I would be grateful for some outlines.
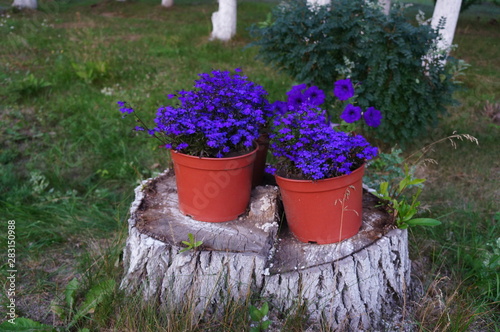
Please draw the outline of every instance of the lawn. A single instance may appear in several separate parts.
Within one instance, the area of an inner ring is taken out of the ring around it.
[[[161,8],[158,1],[41,1],[38,12],[7,9],[12,1],[0,0],[0,81],[0,224],[2,237],[0,275],[3,284],[10,274],[7,257],[7,233],[9,221],[15,220],[16,314],[42,323],[59,326],[104,331],[239,331],[248,329],[248,304],[235,304],[226,310],[223,319],[195,324],[179,318],[186,314],[163,308],[159,310],[138,298],[126,296],[117,287],[122,277],[121,253],[127,233],[128,210],[138,183],[161,172],[168,164],[167,153],[156,142],[131,130],[131,119],[122,119],[115,101],[126,100],[139,106],[153,119],[155,107],[165,102],[168,94],[191,85],[197,74],[215,69],[243,68],[245,74],[268,90],[271,100],[282,99],[293,82],[290,78],[255,60],[256,49],[245,47],[251,41],[247,29],[251,24],[263,21],[275,3],[267,1],[238,1],[238,33],[232,41],[224,43],[209,40],[212,13],[218,9],[216,1],[178,0],[172,9]],[[500,114],[500,7],[484,2],[463,13],[458,24],[452,56],[469,64],[461,79],[463,88],[455,94],[459,105],[451,106],[438,125],[404,151],[405,157],[426,146],[456,133],[473,135],[480,143],[456,140],[456,148],[447,139],[435,144],[425,158],[436,160],[418,168],[418,174],[428,179],[422,197],[425,215],[440,219],[443,225],[432,228],[414,228],[410,230],[410,251],[414,264],[414,276],[426,296],[413,302],[412,320],[420,331],[497,331],[500,302],[500,125],[492,119]],[[85,299],[91,289],[99,286],[103,295],[93,310],[84,310]],[[285,320],[283,331],[303,331],[304,317],[297,315]],[[431,2],[420,1],[411,11],[412,16],[421,8],[430,18]],[[8,306],[7,292],[2,292],[0,299],[2,310]],[[71,310],[67,298],[76,300]],[[82,311],[85,317],[75,319]]]

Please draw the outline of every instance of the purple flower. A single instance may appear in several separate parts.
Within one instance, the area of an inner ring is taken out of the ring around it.
[[[373,107],[370,107],[364,112],[363,117],[367,125],[373,127],[378,127],[381,123],[382,116],[381,112]]]
[[[344,132],[338,131],[331,127],[325,116],[325,111],[306,104],[292,111],[275,117],[271,123],[270,147],[276,161],[267,171],[291,178],[316,180],[348,174],[360,166],[366,161],[372,159],[377,153],[361,135],[352,135]]]
[[[350,98],[354,96],[354,88],[352,83],[350,79],[346,79],[342,80],[339,80],[334,83],[334,93],[337,98],[342,101],[348,100]]]
[[[352,105],[353,104],[348,104],[345,108],[343,112],[340,116],[341,119],[348,123],[352,123],[357,121],[361,119],[362,110],[360,107]]]
[[[293,94],[289,95],[288,100],[288,104],[293,107],[296,107],[301,105],[305,103],[306,99],[304,95],[301,93],[300,92]]]
[[[272,114],[271,106],[265,97],[267,93],[264,88],[250,81],[244,76],[226,71],[215,70],[210,73],[201,73],[192,90],[182,90],[167,96],[171,98],[176,97],[179,102],[177,106],[162,106],[157,111],[155,132],[164,136],[174,150],[182,150],[186,154],[209,157],[223,157],[233,151],[247,151],[251,149],[254,142],[259,135],[259,128],[266,123],[266,117]],[[241,72],[240,68],[235,72]]]
[[[318,106],[322,104],[325,100],[325,95],[323,91],[317,87],[316,86],[312,86],[304,92],[304,95],[308,103],[314,106]]]
[[[118,101],[117,104],[118,104],[120,108],[119,111],[124,114],[130,114],[134,112],[133,108],[126,107],[126,102],[122,101]]]
[[[289,110],[288,103],[281,101],[277,100],[279,101],[275,101],[272,105],[271,103],[271,110],[273,114],[283,115],[284,114]]]

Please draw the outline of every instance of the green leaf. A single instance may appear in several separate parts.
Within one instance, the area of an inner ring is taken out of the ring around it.
[[[426,181],[426,179],[414,179],[412,180],[407,184],[411,185],[415,185],[420,184]]]
[[[114,291],[116,282],[112,279],[109,279],[92,287],[86,295],[84,301],[77,310],[71,322],[68,326],[68,329],[75,324],[83,317],[89,313],[93,312],[96,306],[103,301],[106,296],[110,294]]]
[[[269,306],[267,302],[264,302],[260,310],[260,312],[264,315],[262,316],[266,316],[268,314],[269,310]]]
[[[259,309],[254,306],[250,306],[250,316],[252,320],[253,321],[260,322],[261,320],[264,316]]]
[[[0,331],[42,331],[53,332],[58,331],[52,326],[43,324],[32,320],[27,318],[19,317],[14,319],[14,324],[8,321],[3,322],[0,326]]]
[[[79,281],[75,278],[73,278],[68,284],[65,289],[64,293],[65,295],[65,300],[69,310],[72,310],[74,305],[75,296],[74,294],[76,290],[77,290],[79,286]]]
[[[441,225],[441,221],[435,219],[429,218],[416,218],[405,222],[410,226],[418,226],[416,225],[423,226],[434,226]]]
[[[67,318],[65,309],[62,307],[64,306],[58,305],[53,299],[50,307],[52,312],[56,314],[60,319],[64,321]]]
[[[384,197],[387,197],[389,183],[387,182],[383,182],[381,183],[380,184],[380,192],[379,190],[380,194]]]
[[[270,326],[271,322],[272,321],[267,320],[269,321],[266,321],[261,323],[261,327],[264,329],[266,329]]]

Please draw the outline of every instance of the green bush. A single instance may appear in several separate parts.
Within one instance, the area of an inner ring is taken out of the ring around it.
[[[359,105],[363,107],[373,106],[385,113],[383,123],[372,135],[385,142],[403,145],[423,134],[431,126],[437,124],[439,115],[446,113],[446,106],[453,102],[452,94],[455,88],[452,76],[441,63],[442,55],[428,57],[427,54],[437,54],[435,47],[437,32],[427,25],[415,26],[410,23],[405,15],[404,7],[393,7],[391,15],[387,16],[383,14],[374,2],[362,0],[332,0],[330,7],[324,6],[313,9],[307,5],[305,1],[287,1],[274,8],[269,22],[251,26],[251,33],[254,41],[251,45],[259,46],[258,58],[286,73],[299,82],[315,84],[321,88],[330,90],[337,79],[348,76],[362,84],[357,88]]]

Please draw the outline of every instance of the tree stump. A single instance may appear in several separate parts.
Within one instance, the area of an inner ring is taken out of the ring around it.
[[[146,299],[158,298],[161,303],[175,308],[189,305],[197,316],[220,313],[229,301],[245,301],[250,294],[258,294],[269,302],[273,311],[286,312],[304,305],[311,324],[325,324],[334,330],[344,331],[385,330],[406,301],[410,272],[406,230],[394,229],[389,223],[390,217],[383,209],[376,207],[377,198],[365,191],[363,199],[363,226],[356,236],[336,244],[321,245],[298,242],[284,225],[279,225],[281,214],[278,188],[272,185],[258,186],[253,190],[249,210],[236,220],[222,223],[199,222],[181,214],[177,207],[175,176],[170,169],[157,177],[146,181],[135,190],[136,198],[131,207],[129,223],[129,234],[124,252],[125,272],[121,287],[131,292],[140,291]],[[190,232],[204,243],[199,248],[180,253]]]

